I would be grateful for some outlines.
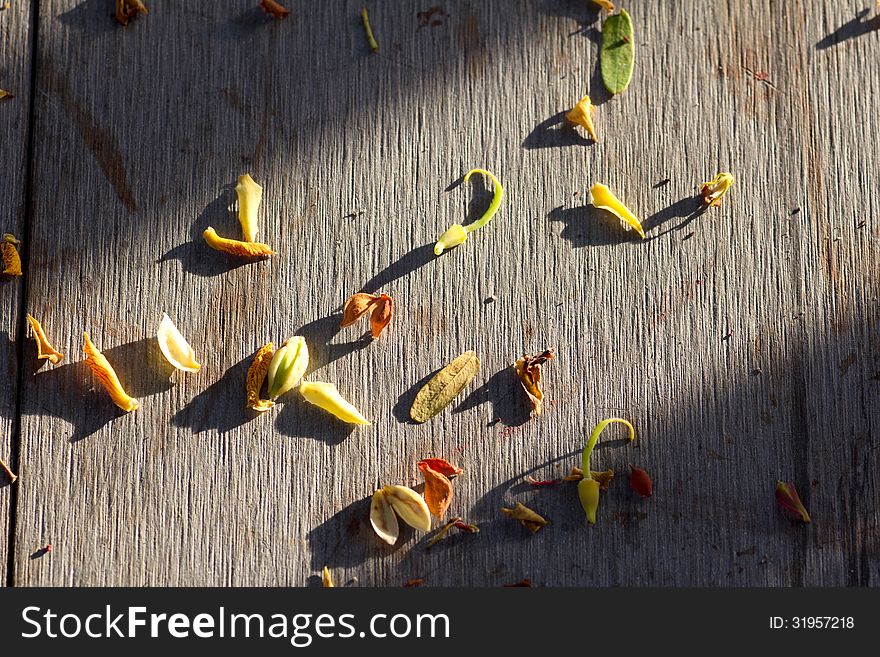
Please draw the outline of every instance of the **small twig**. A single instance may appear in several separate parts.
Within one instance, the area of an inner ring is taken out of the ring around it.
[[[372,52],[377,53],[379,52],[379,46],[374,36],[369,19],[367,10],[365,7],[361,9],[361,18]]]

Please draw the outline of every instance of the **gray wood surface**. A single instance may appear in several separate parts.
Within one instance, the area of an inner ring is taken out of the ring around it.
[[[31,78],[30,6],[0,11],[0,87],[15,96],[0,101],[0,209],[0,233],[11,233],[21,240],[25,239],[27,146],[30,104]],[[16,444],[19,359],[22,289],[24,279],[0,275],[0,296],[3,312],[0,328],[0,370],[2,377],[0,384],[0,458],[15,472],[18,468]],[[14,498],[13,489],[18,483],[12,484],[0,473],[0,579],[0,585],[6,585],[11,516],[10,506]],[[24,252],[26,245],[19,249]]]
[[[598,13],[585,2],[445,2],[422,28],[418,14],[432,3],[369,2],[381,54],[370,55],[354,2],[293,3],[289,20],[271,21],[249,2],[151,3],[151,15],[119,28],[102,0],[40,0],[28,308],[43,318],[72,361],[25,376],[12,582],[17,585],[306,585],[328,564],[339,584],[398,585],[413,577],[432,585],[500,585],[528,578],[537,585],[870,585],[878,583],[878,442],[880,438],[877,216],[880,19],[855,13],[871,2],[627,2],[636,29],[637,71],[628,91],[609,100],[597,75]],[[442,456],[464,467],[451,511],[483,527],[475,536],[457,535],[426,551],[423,537],[410,534],[394,549],[382,545],[368,527],[368,499],[378,482],[418,485],[417,459]],[[375,422],[352,430],[292,395],[274,412],[255,417],[243,409],[245,371],[257,347],[303,334],[312,352],[310,379],[332,381]],[[576,464],[591,425],[612,414],[634,420],[638,442],[623,445],[616,429],[595,453],[594,467],[618,471],[595,526],[586,526],[573,485],[532,490],[523,477],[555,478]],[[279,251],[270,261],[242,265],[208,249],[199,236],[206,225],[236,237],[232,184],[246,170],[265,188],[260,236]],[[468,393],[426,426],[406,423],[407,408],[423,379],[467,348],[477,350],[485,367]],[[497,218],[458,249],[434,259],[430,245],[449,224],[479,212],[487,193],[452,184],[474,165],[495,171],[509,192]],[[398,305],[389,333],[373,344],[361,340],[366,325],[339,330],[339,308],[347,296],[359,290],[388,292]],[[519,355],[556,347],[559,356],[546,367],[547,413],[532,420],[509,367]],[[82,363],[82,330],[88,330],[142,408],[121,416]],[[152,336],[164,310],[174,319],[205,365],[199,374],[181,376],[162,363]],[[650,239],[638,242],[585,202],[592,182],[608,183],[646,220]],[[594,98],[601,142],[592,144],[562,125],[561,114],[587,92]],[[722,207],[696,216],[696,187],[720,170],[733,171],[738,181]],[[795,481],[814,521],[807,527],[785,519],[772,501],[776,479]],[[552,521],[534,537],[498,511],[520,500]],[[626,464],[644,466],[655,478],[655,495],[643,502],[627,488]],[[29,558],[46,541],[56,546],[50,556]]]

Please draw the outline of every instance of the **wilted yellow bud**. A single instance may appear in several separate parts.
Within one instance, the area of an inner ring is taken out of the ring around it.
[[[448,249],[461,244],[466,241],[468,232],[465,227],[459,224],[454,224],[442,234],[434,246],[434,251],[435,255],[439,255]]]
[[[569,122],[584,127],[594,141],[598,142],[598,138],[592,118],[595,108],[588,96],[584,96],[575,106],[575,107],[566,114],[566,118]]]
[[[600,183],[596,183],[590,188],[591,202],[595,207],[607,210],[616,216],[621,220],[623,227],[627,230],[633,228],[644,239],[645,233],[639,220],[627,206],[614,195],[608,187]]]
[[[711,207],[719,206],[724,196],[735,181],[734,177],[731,173],[722,172],[717,174],[713,180],[703,183],[701,190],[704,202]]]
[[[309,352],[304,337],[294,336],[289,339],[275,352],[268,369],[268,389],[267,394],[270,399],[274,399],[284,394],[298,384],[304,375],[309,363]]]

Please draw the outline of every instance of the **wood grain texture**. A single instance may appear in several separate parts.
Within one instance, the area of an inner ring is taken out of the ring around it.
[[[0,233],[12,233],[20,240],[25,237],[27,148],[31,85],[30,2],[0,11],[0,49],[4,53],[0,67],[0,87],[15,96],[0,101],[0,211]],[[15,434],[17,428],[16,407],[18,396],[19,353],[16,340],[24,339],[19,332],[22,279],[0,275],[0,297],[3,309],[0,327],[0,370],[2,377],[0,384],[0,458],[16,472],[18,468]],[[10,509],[13,487],[20,485],[21,479],[13,485],[0,473],[0,586],[6,585],[10,527]],[[18,248],[23,254],[27,247],[26,243]]]
[[[371,56],[359,19],[360,2],[300,3],[286,21],[271,20],[249,2],[161,3],[123,30],[110,20],[105,2],[41,1],[37,69],[33,238],[28,306],[46,317],[62,345],[81,362],[81,330],[88,330],[142,408],[121,416],[79,361],[28,377],[22,395],[22,483],[16,512],[15,585],[313,585],[326,564],[339,584],[398,585],[416,576],[433,585],[501,585],[527,577],[539,585],[876,585],[880,411],[876,186],[880,32],[855,26],[849,7],[812,2],[630,3],[637,41],[635,76],[627,92],[611,100],[603,93],[597,67],[598,13],[583,2],[449,2],[422,27],[417,14],[431,3],[368,3],[381,52]],[[419,484],[416,460],[441,456],[464,468],[451,510],[483,528],[425,549],[423,537],[409,535],[392,550],[368,528],[369,497],[379,483]],[[374,422],[353,430],[292,395],[274,412],[255,417],[244,410],[244,381],[250,358],[262,343],[305,335],[313,356],[308,379],[331,381]],[[586,526],[573,485],[530,490],[523,477],[555,478],[576,464],[591,425],[612,414],[635,421],[637,443],[600,442],[593,467],[618,471],[594,527]],[[265,187],[260,234],[280,255],[244,266],[208,249],[199,237],[206,226],[236,237],[232,185],[247,170]],[[468,348],[477,351],[484,368],[467,395],[425,426],[407,423],[408,406],[425,378]],[[458,248],[436,259],[430,249],[443,229],[486,206],[486,191],[450,186],[475,165],[491,169],[509,193],[496,219]],[[387,292],[397,303],[389,333],[373,344],[361,339],[367,325],[339,330],[341,303],[356,290]],[[534,420],[509,367],[518,356],[556,346],[559,356],[546,366],[547,411]],[[152,336],[166,310],[205,364],[200,374],[179,376],[162,363]],[[639,242],[586,203],[585,189],[604,181],[644,219],[650,239]],[[776,478],[795,482],[815,520],[809,527],[790,523],[772,503]],[[720,170],[734,171],[738,181],[721,208],[697,215],[696,187]],[[590,92],[601,141],[593,145],[562,124],[562,113]],[[534,537],[498,512],[520,500],[552,521]],[[643,502],[627,489],[626,463],[640,464],[654,476],[655,497]],[[27,559],[46,540],[57,546],[49,559]]]

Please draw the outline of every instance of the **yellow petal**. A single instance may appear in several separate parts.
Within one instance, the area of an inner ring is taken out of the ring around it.
[[[324,588],[332,588],[335,586],[330,572],[326,565],[324,566],[322,572],[322,583]]]
[[[180,370],[194,373],[199,371],[201,366],[195,359],[194,351],[178,330],[168,315],[163,313],[163,317],[158,328],[157,337],[160,349],[165,358],[171,365]]]
[[[423,497],[410,488],[394,485],[396,486],[384,486],[383,491],[385,496],[394,511],[401,519],[413,528],[426,532],[431,530],[431,520],[429,508]]]
[[[84,349],[86,356],[86,363],[105,388],[113,401],[118,407],[127,412],[133,411],[139,407],[138,401],[130,397],[124,390],[113,368],[104,356],[91,341],[89,335],[84,332]]]
[[[584,127],[594,141],[598,142],[598,138],[592,118],[595,108],[588,96],[584,96],[575,106],[575,107],[566,114],[566,118],[569,122]]]
[[[592,0],[594,4],[598,5],[607,11],[611,12],[615,11],[615,5],[609,0]]]
[[[249,173],[238,177],[236,188],[238,199],[238,213],[243,235],[243,239],[247,242],[255,242],[257,233],[257,213],[262,198],[263,188],[253,180]]]
[[[706,204],[711,207],[715,207],[720,205],[724,196],[735,181],[734,177],[731,173],[722,172],[717,174],[713,180],[704,183],[701,187],[701,193]]]
[[[21,261],[16,246],[21,243],[11,234],[4,234],[2,244],[0,244],[0,254],[2,257],[4,268],[2,274],[13,276],[22,276]]]
[[[274,344],[271,342],[261,347],[255,355],[247,374],[246,386],[247,406],[253,410],[260,412],[264,412],[269,410],[274,406],[274,402],[260,398],[260,392],[272,359],[274,352]]]
[[[49,342],[40,323],[28,313],[27,317],[33,336],[37,344],[38,352],[37,359],[47,359],[54,364],[58,364],[63,358],[64,354],[56,350]]]
[[[284,394],[297,385],[305,373],[309,363],[309,352],[305,339],[300,336],[294,336],[287,340],[282,347],[278,349],[272,358],[268,371],[268,387],[267,394],[272,400]]]
[[[213,227],[207,227],[203,233],[204,239],[211,248],[228,253],[232,255],[243,257],[256,257],[269,256],[275,253],[268,245],[256,242],[247,242],[220,237]]]
[[[344,422],[363,425],[371,425],[370,421],[363,416],[358,409],[342,397],[334,384],[323,382],[311,382],[303,381],[300,385],[300,392],[307,401],[329,412]]]
[[[599,183],[595,183],[590,190],[592,203],[595,207],[607,210],[619,218],[623,223],[624,228],[628,229],[633,228],[644,240],[645,234],[640,222],[630,209],[613,194],[608,187]]]
[[[436,243],[434,249],[435,255],[441,255],[445,250],[463,243],[467,238],[467,230],[461,224],[454,224],[442,234]]]
[[[371,525],[376,533],[382,540],[390,545],[394,545],[398,539],[399,535],[399,526],[397,518],[388,501],[383,490],[376,490],[371,502],[370,517]]]

